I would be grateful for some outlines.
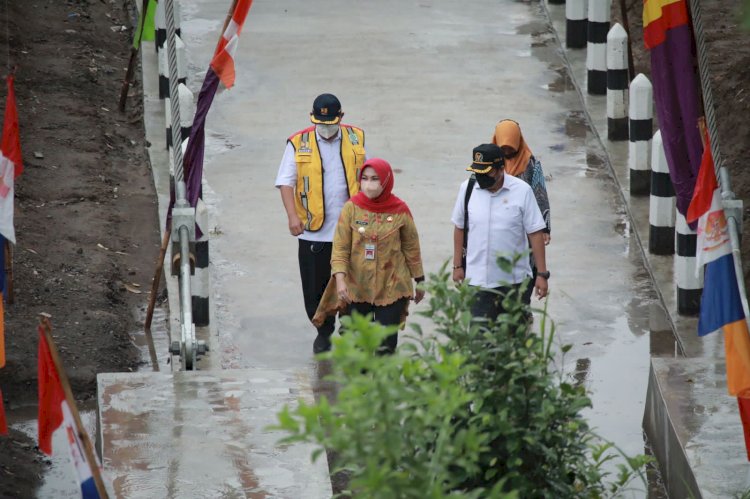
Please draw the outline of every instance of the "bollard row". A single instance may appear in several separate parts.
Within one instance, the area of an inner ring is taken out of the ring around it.
[[[606,94],[607,138],[611,141],[629,140],[628,158],[630,196],[649,196],[649,253],[657,255],[674,255],[677,304],[678,313],[682,315],[696,315],[699,311],[703,284],[701,276],[696,276],[696,252],[697,236],[688,226],[683,215],[677,212],[675,194],[664,149],[661,131],[653,132],[653,87],[645,75],[639,74],[631,82],[628,67],[628,34],[619,23],[609,28],[611,0],[566,0],[566,48],[571,49],[587,48],[587,92],[592,95]]]

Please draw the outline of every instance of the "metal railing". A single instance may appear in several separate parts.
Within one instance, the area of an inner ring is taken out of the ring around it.
[[[736,199],[731,187],[730,175],[728,170],[725,166],[720,147],[720,140],[708,66],[708,50],[704,34],[700,0],[689,0],[698,55],[698,65],[703,97],[706,122],[711,140],[711,151],[713,156],[716,176],[720,186],[725,214],[727,221],[737,282],[744,313],[747,321],[750,316],[746,291],[744,281],[744,275],[741,257],[741,243],[743,204],[742,200]]]

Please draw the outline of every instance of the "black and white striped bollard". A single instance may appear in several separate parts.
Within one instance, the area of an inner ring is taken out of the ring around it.
[[[587,89],[589,95],[606,95],[607,91],[607,36],[609,29],[611,0],[589,0],[588,9],[587,38],[587,56],[586,60],[587,74]]]
[[[155,29],[155,49],[157,53],[166,48],[166,32],[167,34],[165,11],[165,2],[163,1],[157,3],[157,8],[154,19]],[[173,1],[173,7],[176,36],[181,36],[180,9],[180,5],[178,1]]]
[[[696,258],[697,234],[689,228],[683,215],[676,212],[676,243],[675,276],[676,280],[678,313],[682,315],[695,315],[699,313],[703,284],[703,275],[696,276]]]
[[[587,43],[587,29],[588,7],[588,0],[567,0],[566,5],[566,47],[569,49],[578,49],[585,48]]]
[[[196,326],[201,327],[209,326],[210,320],[209,307],[210,303],[209,294],[209,216],[207,207],[203,200],[199,199],[196,206],[196,222],[202,233],[201,237],[196,240],[195,249],[195,270],[194,274],[191,278],[191,285],[193,321]]]
[[[630,177],[630,195],[648,195],[650,191],[651,175],[649,164],[649,150],[653,132],[653,91],[651,83],[643,73],[637,75],[631,83],[629,97],[629,146],[628,161]]]
[[[178,86],[178,91],[180,102],[180,122],[181,141],[184,142],[189,137],[196,108],[193,94],[185,84],[181,83]],[[168,150],[171,150],[172,144],[171,113],[170,98],[165,98],[165,110],[167,145]]]
[[[607,35],[607,107],[608,129],[608,139],[612,141],[628,140],[628,87],[629,81],[627,55],[628,36],[624,29],[619,23],[615,23]]]
[[[675,225],[676,199],[662,142],[661,132],[657,131],[654,135],[652,141],[651,168],[651,186],[649,216],[649,252],[658,255],[673,255],[675,243]]]
[[[159,99],[168,99],[170,88],[168,59],[167,50],[161,50],[158,55],[159,81]],[[179,36],[175,36],[175,43],[177,57],[178,83],[185,84],[187,72],[186,55],[185,45]]]

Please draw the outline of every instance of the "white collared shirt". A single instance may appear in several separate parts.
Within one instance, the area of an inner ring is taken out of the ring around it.
[[[317,144],[319,149],[323,167],[323,186],[325,218],[322,227],[316,232],[305,231],[297,237],[309,241],[332,242],[340,213],[344,204],[349,198],[348,186],[341,156],[341,133],[340,128],[338,133],[334,139],[329,141],[323,139],[316,133]],[[297,169],[294,146],[288,142],[283,155],[275,183],[275,187],[288,186],[295,188],[297,184]]]
[[[504,177],[503,185],[495,194],[480,188],[476,182],[468,205],[469,217],[469,227],[465,276],[471,285],[493,288],[509,284],[518,284],[531,275],[528,255],[517,260],[510,273],[503,271],[497,264],[498,254],[511,258],[516,254],[528,252],[528,234],[544,229],[546,225],[538,206],[531,188],[525,181],[503,173]],[[464,229],[464,208],[465,196],[468,180],[461,184],[452,215],[452,222],[459,229]]]

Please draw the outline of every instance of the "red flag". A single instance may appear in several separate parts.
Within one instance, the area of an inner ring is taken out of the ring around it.
[[[234,85],[235,75],[234,56],[237,46],[239,37],[249,10],[253,0],[237,0],[233,14],[218,44],[213,58],[210,64],[211,68],[215,71],[226,88],[230,88]]]
[[[39,396],[38,419],[38,430],[39,448],[48,455],[52,455],[52,434],[63,423],[62,403],[65,399],[64,392],[47,344],[42,326],[39,326],[38,367],[38,390]]]
[[[19,129],[14,88],[14,77],[11,73],[7,78],[7,95],[2,137],[0,144],[0,233],[15,245],[15,235],[13,222],[14,202],[14,179],[20,175],[23,170],[21,154]]]
[[[709,137],[707,131],[705,134],[705,144],[698,174],[692,199],[687,211],[686,220],[689,224],[695,221],[702,215],[710,209],[714,192],[718,187],[718,183],[716,178],[714,162],[712,156]]]
[[[7,435],[8,433],[7,421],[6,418],[3,403],[3,397],[1,389],[0,392],[0,435]]]

